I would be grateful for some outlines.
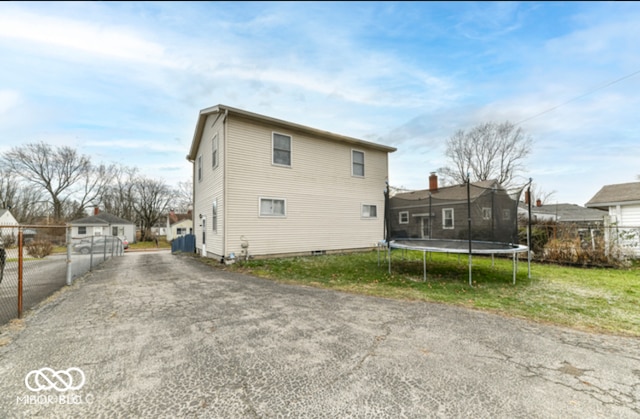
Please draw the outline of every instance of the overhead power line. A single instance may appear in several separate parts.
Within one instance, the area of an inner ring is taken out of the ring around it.
[[[518,125],[522,123],[533,119],[550,112],[572,102],[589,95],[599,90],[603,89],[619,82],[632,77],[640,73],[640,69],[627,75],[594,88],[585,93],[575,97],[560,104],[552,107],[535,115],[519,121],[514,125]]]

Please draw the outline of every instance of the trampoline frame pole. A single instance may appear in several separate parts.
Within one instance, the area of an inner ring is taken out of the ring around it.
[[[468,174],[467,179],[467,195],[468,229],[469,251],[469,286],[473,287],[472,282],[472,237],[471,226],[472,222],[471,217],[470,191],[470,174]]]

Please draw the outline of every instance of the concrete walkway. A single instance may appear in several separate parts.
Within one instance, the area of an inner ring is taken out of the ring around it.
[[[305,287],[284,285],[209,267],[191,258],[163,252],[131,253],[110,260],[28,315],[23,328],[5,329],[0,337],[0,417],[19,418],[394,418],[640,418],[640,340],[588,334],[437,304],[395,301]]]

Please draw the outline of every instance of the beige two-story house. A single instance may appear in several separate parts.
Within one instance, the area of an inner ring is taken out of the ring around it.
[[[187,159],[193,164],[193,211],[197,250],[203,255],[223,260],[272,256],[316,254],[369,249],[384,238],[384,191],[388,175],[388,156],[395,148],[333,133],[222,105],[201,110]]]

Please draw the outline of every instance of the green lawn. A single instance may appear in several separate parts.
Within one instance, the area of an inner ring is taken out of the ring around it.
[[[473,288],[468,285],[468,256],[434,253],[427,255],[427,280],[423,282],[423,253],[415,251],[394,251],[392,257],[392,270],[390,275],[384,253],[374,251],[366,253],[255,260],[228,266],[224,268],[282,282],[334,289],[349,292],[397,299],[439,302],[499,313],[505,315],[589,331],[636,336],[640,336],[640,268],[637,264],[630,269],[581,268],[532,263],[531,276],[529,280],[526,260],[518,262],[517,285],[512,285],[512,260],[508,259],[473,256]],[[203,262],[218,266],[217,261],[200,258]]]

